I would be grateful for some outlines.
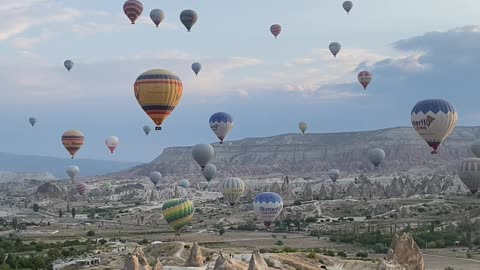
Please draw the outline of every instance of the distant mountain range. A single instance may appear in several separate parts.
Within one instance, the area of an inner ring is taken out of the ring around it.
[[[7,173],[0,174],[0,178],[4,176],[10,180],[17,178],[28,178],[35,179],[37,176],[43,179],[48,176],[50,176],[62,179],[67,178],[65,171],[66,167],[73,164],[79,166],[80,170],[80,177],[85,176],[90,176],[103,175],[122,170],[141,164],[140,163],[128,162],[121,162],[100,160],[80,159],[75,159],[75,160],[59,158],[39,156],[21,155],[6,153],[0,153],[0,171],[14,172],[18,172],[17,177],[13,173],[5,174]],[[23,174],[25,173],[32,173],[30,174]]]
[[[389,174],[398,174],[414,170],[423,174],[427,174],[441,167],[449,173],[455,173],[458,164],[463,158],[472,157],[469,147],[471,142],[480,136],[480,127],[457,127],[440,148],[438,155],[430,155],[430,149],[420,136],[410,127],[396,127],[372,131],[317,134],[287,134],[263,138],[250,138],[221,144],[213,144],[215,151],[215,156],[211,163],[215,164],[219,171],[219,176],[227,176],[252,177],[278,175],[287,175],[303,177],[325,177],[325,173],[332,168],[336,168],[342,171],[342,175],[366,173]],[[113,174],[113,176],[128,177],[147,176],[152,170],[157,170],[166,175],[179,176],[194,175],[200,177],[200,169],[191,156],[191,147],[174,147],[165,149],[162,154],[150,163],[141,165]],[[368,150],[377,147],[383,148],[386,153],[386,159],[379,169],[374,169],[368,160],[367,155]]]

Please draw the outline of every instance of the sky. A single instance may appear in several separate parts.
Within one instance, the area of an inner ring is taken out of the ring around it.
[[[397,1],[371,0],[353,1],[354,7],[348,16],[343,9],[341,0],[253,1],[184,0],[168,1],[143,0],[144,10],[136,25],[131,25],[122,8],[124,1],[72,0],[18,0],[0,4],[0,79],[1,83],[0,118],[2,125],[0,136],[0,152],[61,157],[69,157],[60,140],[63,131],[79,128],[85,135],[85,144],[77,154],[77,158],[148,162],[160,154],[164,148],[216,142],[216,138],[208,125],[210,115],[219,111],[230,112],[236,125],[226,141],[298,132],[297,123],[305,120],[309,125],[309,132],[340,132],[378,129],[410,125],[410,111],[417,101],[428,98],[442,98],[450,101],[459,113],[459,125],[480,125],[478,79],[480,67],[480,0],[409,0]],[[137,103],[133,93],[133,84],[138,75],[152,68],[168,69],[178,75],[184,84],[184,94],[181,102],[164,124],[162,131],[145,136],[142,125],[154,125]],[[194,9],[200,18],[188,33],[178,18],[183,9]],[[355,75],[362,70],[372,71],[374,78],[366,92],[358,83]],[[149,19],[150,9],[163,9],[167,17],[157,29]],[[103,141],[110,135],[118,136],[121,142],[115,154],[111,156]],[[335,60],[328,50],[328,44],[334,41],[340,42],[343,48]],[[282,31],[276,40],[269,31],[271,24],[282,24]],[[197,78],[191,69],[192,62],[200,62],[204,67]],[[68,73],[62,64],[67,58],[75,61],[75,67]],[[30,115],[39,119],[34,129],[28,123]]]

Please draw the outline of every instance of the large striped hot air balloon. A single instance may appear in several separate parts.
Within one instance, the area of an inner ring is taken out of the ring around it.
[[[372,73],[371,73],[367,71],[362,71],[358,74],[357,78],[359,82],[364,88],[365,91],[366,89],[370,83],[372,81],[373,77]]]
[[[458,118],[458,114],[450,103],[444,100],[438,99],[430,99],[417,102],[411,112],[411,121],[413,126],[419,135],[426,141],[429,146],[433,148],[432,154],[436,154],[439,146],[453,131],[456,125]]]
[[[194,211],[194,207],[192,202],[187,199],[174,198],[176,199],[171,199],[165,202],[162,207],[163,216],[171,228],[178,234],[180,230],[188,224],[192,219]]]
[[[273,24],[272,26],[271,24],[270,30],[273,35],[274,35],[275,39],[276,39],[279,34],[281,33],[282,29],[281,25],[277,24]]]
[[[478,139],[473,142],[472,143],[470,146],[471,152],[476,156],[474,157],[480,158],[480,139]]]
[[[78,194],[82,195],[86,194],[86,193],[88,190],[88,186],[84,183],[80,183],[76,185],[76,189],[78,193]]]
[[[128,0],[124,2],[123,9],[126,16],[130,19],[131,23],[131,24],[135,24],[135,22],[142,13],[143,11],[143,5],[140,1],[136,0]]]
[[[240,197],[242,196],[245,189],[245,185],[244,182],[239,178],[234,177],[230,178],[227,178],[222,181],[221,186],[221,190],[225,200],[229,202],[231,206],[232,206],[239,201]]]
[[[180,101],[183,93],[183,86],[181,80],[174,74],[166,70],[158,69],[154,69],[143,73],[138,77],[134,85],[134,94],[139,104],[146,113],[153,121],[156,125],[156,130],[161,130],[161,126],[162,124],[174,110]]]
[[[283,208],[283,201],[282,197],[278,194],[273,192],[264,192],[257,195],[254,200],[253,204],[254,210],[259,220],[263,222],[266,227],[271,227],[271,226],[275,220],[280,214]]]
[[[478,158],[470,158],[463,160],[461,164],[460,165],[459,172],[459,176],[462,181],[472,193],[473,194],[477,193],[477,192],[480,188],[480,159]]]
[[[67,131],[63,134],[61,139],[64,146],[70,154],[72,158],[73,159],[76,153],[77,153],[84,143],[84,137],[83,133],[77,130],[71,130]]]
[[[209,122],[210,127],[215,134],[220,140],[220,144],[223,144],[223,141],[225,137],[226,137],[233,127],[233,120],[232,116],[227,113],[223,112],[217,112],[210,117]]]

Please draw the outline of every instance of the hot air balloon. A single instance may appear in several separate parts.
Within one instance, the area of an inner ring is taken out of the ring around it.
[[[242,196],[245,189],[245,185],[243,181],[239,178],[233,177],[229,178],[227,178],[222,181],[221,186],[221,190],[225,200],[229,202],[231,206],[232,206],[239,201],[240,197]]]
[[[208,182],[209,182],[215,177],[216,173],[217,170],[215,165],[211,164],[207,164],[203,170],[202,169],[202,174],[206,180]]]
[[[182,179],[184,180],[179,181],[178,186],[180,186],[184,188],[189,188],[190,186],[190,182],[186,179]]]
[[[275,39],[276,39],[279,34],[280,34],[282,29],[281,25],[277,24],[272,24],[270,28],[270,32],[274,35]]]
[[[194,207],[192,202],[188,199],[184,199],[174,198],[176,199],[171,199],[165,202],[162,207],[163,216],[171,228],[178,234],[180,230],[188,224],[191,220],[193,216],[194,211]]]
[[[157,27],[158,27],[160,23],[164,20],[165,16],[163,10],[159,9],[153,9],[150,13],[150,17],[152,21],[153,21],[156,26]]]
[[[439,146],[449,135],[454,129],[458,119],[458,115],[452,105],[447,101],[439,99],[430,99],[417,102],[411,112],[411,121],[413,126],[419,135],[426,141],[429,146],[433,148],[432,154],[436,154]]]
[[[347,1],[343,2],[343,7],[344,9],[347,13],[348,15],[351,10],[353,6],[353,5],[352,1]]]
[[[278,216],[279,216],[283,208],[283,200],[281,196],[276,193],[270,192],[264,192],[257,195],[254,200],[253,204],[254,210],[259,220],[263,222],[266,227],[270,227]]]
[[[108,148],[112,154],[113,154],[119,143],[119,138],[115,136],[109,136],[105,141],[105,143]]]
[[[77,130],[71,130],[67,131],[63,134],[61,139],[64,146],[70,154],[72,158],[73,159],[76,153],[77,153],[84,143],[84,137],[83,133]]]
[[[461,164],[460,165],[459,172],[459,176],[462,181],[472,193],[473,194],[474,194],[479,190],[480,186],[480,159],[478,158],[470,158],[463,160]]]
[[[166,70],[158,69],[154,69],[143,73],[138,77],[134,85],[134,94],[139,104],[156,125],[156,131],[161,129],[161,125],[172,112],[179,103],[183,93],[183,86],[181,80],[174,74]]]
[[[198,74],[200,71],[202,67],[200,63],[196,62],[194,63],[193,63],[191,67],[195,74],[198,76]]]
[[[86,194],[88,190],[88,186],[86,184],[82,183],[78,183],[76,186],[76,191],[77,189],[78,194],[82,195]]]
[[[109,192],[111,190],[112,186],[113,185],[109,182],[106,182],[102,184],[102,189],[107,192]]]
[[[196,12],[192,10],[183,10],[180,15],[180,19],[183,25],[187,28],[187,29],[189,33],[191,29],[196,22],[197,22],[198,16]]]
[[[470,147],[471,151],[475,156],[475,157],[480,158],[480,139],[478,139],[473,142],[472,143]]]
[[[67,175],[69,176],[71,181],[75,181],[74,180],[76,176],[80,171],[79,167],[74,165],[71,165],[67,167],[66,170]]]
[[[377,148],[373,148],[375,149],[370,149],[368,152],[368,158],[372,164],[376,167],[377,167],[382,163],[385,158],[385,153],[383,149]]]
[[[331,180],[335,183],[340,176],[340,171],[336,169],[331,169],[328,171],[328,175]]]
[[[332,53],[335,58],[337,54],[338,54],[341,49],[341,44],[337,42],[333,42],[329,44],[329,49],[331,53]]]
[[[160,180],[162,176],[160,172],[156,171],[153,172],[149,174],[151,175],[149,176],[151,181],[154,185],[158,185],[157,184]]]
[[[299,122],[298,127],[302,133],[302,134],[306,134],[305,133],[308,128],[308,124],[307,123],[302,121],[303,122]]]
[[[146,125],[144,127],[143,125],[143,130],[146,135],[148,136],[151,130],[150,126]]]
[[[202,167],[202,171],[205,167],[213,157],[214,155],[214,148],[209,144],[196,144],[192,149],[192,155],[195,161]]]
[[[140,1],[136,0],[128,0],[124,2],[123,9],[126,16],[130,19],[131,23],[131,24],[135,24],[135,22],[142,13],[143,11],[143,5]]]
[[[64,63],[65,68],[69,71],[73,68],[74,64],[75,63],[71,60],[65,60]]]
[[[31,125],[33,127],[37,121],[38,120],[34,117],[30,117],[29,120],[29,122]]]
[[[223,141],[225,137],[226,137],[233,127],[233,120],[232,116],[227,113],[223,112],[217,112],[210,117],[209,122],[210,127],[215,134],[220,140],[220,144],[223,144]]]
[[[373,78],[373,76],[370,72],[366,71],[362,71],[357,75],[358,80],[360,83],[364,88],[366,91],[367,86],[369,85]]]

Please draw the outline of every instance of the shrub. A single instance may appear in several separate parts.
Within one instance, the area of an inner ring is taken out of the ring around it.
[[[275,243],[275,245],[280,246],[282,246],[284,244],[283,241],[279,240],[278,239]]]
[[[436,242],[432,241],[433,242],[427,242],[427,248],[432,249],[437,248],[437,246]]]
[[[293,204],[297,206],[302,205],[302,202],[299,200],[295,200]]]
[[[276,235],[274,234],[270,235],[273,237],[271,238],[276,238]]]
[[[363,258],[368,258],[368,252],[358,252],[357,254],[356,252],[356,257]]]
[[[313,259],[317,257],[316,256],[315,252],[312,251],[307,254],[307,258]]]
[[[290,253],[297,252],[298,250],[294,248],[288,247],[289,246],[285,247],[284,246],[283,251],[286,253]]]
[[[185,250],[186,249],[190,249],[190,245],[186,244],[188,245],[184,245]]]
[[[93,231],[88,231],[87,233],[87,237],[94,237],[95,236],[95,232]]]
[[[284,234],[283,239],[287,239],[287,235],[285,235]],[[480,238],[478,238],[479,239],[480,241]]]
[[[144,239],[138,243],[142,245],[143,244],[149,244],[149,241],[147,239]]]
[[[446,244],[444,240],[442,239],[438,240],[435,241],[437,249],[438,248],[445,248],[446,246]]]
[[[347,253],[343,251],[338,251],[337,254],[337,256],[344,258],[348,257],[347,256]]]
[[[310,217],[306,218],[305,222],[308,223],[313,223],[317,221],[317,219],[313,217]]]
[[[453,270],[455,269],[449,266],[448,266],[444,269],[447,270]]]
[[[335,251],[333,250],[324,250],[323,253],[323,255],[328,256],[334,257],[335,255]]]
[[[381,253],[385,253],[389,250],[388,249],[384,244],[378,243],[376,244],[375,244],[372,248],[374,252],[378,254]]]

